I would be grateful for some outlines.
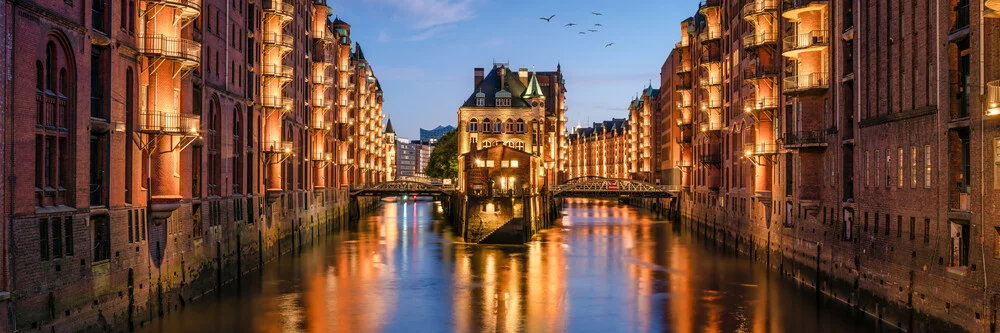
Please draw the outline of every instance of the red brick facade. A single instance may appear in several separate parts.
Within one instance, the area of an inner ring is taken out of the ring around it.
[[[77,1],[39,0],[3,3],[0,66],[0,113],[9,114],[0,128],[3,212],[0,282],[0,303],[9,310],[0,320],[6,329],[70,331],[107,325],[121,331],[139,325],[287,251],[346,223],[347,188],[387,180],[394,173],[387,154],[393,140],[383,133],[382,90],[359,45],[351,43],[349,24],[329,18],[331,9],[321,2],[295,1],[236,2],[221,0],[129,0]]]
[[[1000,290],[995,287],[1000,264],[1000,223],[991,217],[1000,213],[993,201],[1000,187],[1000,64],[997,60],[999,45],[988,38],[998,30],[998,1],[735,0],[709,0],[701,5],[697,14],[681,23],[682,38],[664,67],[660,100],[681,129],[675,140],[665,140],[677,154],[683,174],[682,211],[706,236],[737,247],[788,275],[889,323],[917,331],[960,328],[973,331],[995,329]]]

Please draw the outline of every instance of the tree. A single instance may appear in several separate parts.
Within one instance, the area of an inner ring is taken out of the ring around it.
[[[425,175],[433,178],[448,179],[457,178],[458,168],[458,138],[457,129],[443,135],[438,141],[430,157]]]

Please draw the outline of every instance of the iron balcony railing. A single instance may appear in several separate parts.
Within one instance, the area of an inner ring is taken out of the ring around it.
[[[700,86],[704,87],[715,86],[721,85],[721,77],[719,76],[704,75],[699,78],[699,80]]]
[[[693,85],[692,84],[690,77],[679,79],[678,80],[675,85],[676,89],[677,90],[682,91],[691,90]]]
[[[158,4],[171,7],[180,10],[179,16],[187,18],[196,16],[200,14],[202,6],[202,0],[146,0],[146,3],[151,4]]]
[[[744,48],[749,49],[767,45],[776,45],[778,38],[778,34],[774,32],[769,31],[765,32],[754,32],[748,35],[744,36],[743,41]]]
[[[743,13],[746,18],[750,18],[758,15],[767,14],[775,12],[778,8],[779,2],[778,0],[755,0],[746,4],[743,8]]]
[[[744,149],[746,155],[756,156],[765,155],[772,155],[776,154],[778,150],[778,145],[771,143],[757,143],[755,144],[746,144]]]
[[[785,92],[792,92],[813,89],[826,89],[829,85],[829,75],[825,72],[816,72],[818,73],[813,73],[787,77],[783,80],[783,88]]]
[[[270,64],[262,65],[262,74],[265,76],[269,76],[281,78],[286,79],[293,79],[294,69],[290,66]]]
[[[785,148],[791,148],[809,145],[818,145],[825,144],[825,137],[823,131],[799,131],[797,132],[789,132],[784,135],[783,144]]]
[[[263,37],[263,43],[267,45],[274,45],[282,47],[287,49],[291,49],[294,44],[294,37],[290,35],[281,33],[266,33]]]
[[[702,123],[700,128],[702,132],[713,132],[720,131],[724,128],[721,122],[704,122],[706,123]]]
[[[698,36],[699,41],[703,43],[718,40],[721,38],[722,32],[721,25],[717,24],[709,24],[704,27],[704,29]]]
[[[283,111],[287,111],[291,109],[294,102],[291,98],[282,97],[274,96],[264,96],[262,99],[262,106],[266,108],[282,109]]]
[[[680,49],[685,48],[690,46],[690,40],[685,38],[675,44],[675,49]]]
[[[137,37],[138,41],[139,51],[147,56],[156,57],[162,57],[192,64],[200,63],[202,44],[195,41],[187,39],[175,37],[169,37],[158,33],[153,35],[141,35]]]
[[[744,70],[744,80],[753,80],[766,78],[770,77],[774,77],[778,76],[781,72],[781,67],[771,64],[762,64],[759,63],[755,64],[751,64],[746,68]]]
[[[699,164],[720,164],[722,160],[721,158],[721,154],[717,152],[707,153],[699,155]]]
[[[173,111],[147,111],[140,112],[139,123],[139,131],[143,133],[155,134],[182,135],[196,136],[200,131],[200,116],[191,114],[183,114]]]
[[[814,30],[804,33],[802,33],[785,37],[783,41],[783,49],[786,53],[794,51],[802,51],[816,47],[828,46],[829,42],[829,34],[827,30]]]
[[[333,160],[333,154],[328,152],[313,152],[310,157],[312,161],[322,161],[329,162]]]
[[[682,117],[678,117],[676,121],[677,125],[678,126],[682,127],[687,126],[691,126],[692,122],[691,118],[680,116]]]
[[[828,4],[828,0],[783,0],[783,10],[786,11],[797,9],[805,7],[816,4]]]
[[[686,100],[682,99],[682,100],[677,102],[677,107],[683,109],[690,108],[692,107],[692,103],[690,100]]]
[[[679,144],[683,145],[684,144],[690,144],[692,141],[692,137],[690,136],[680,136],[676,138],[676,143]]]
[[[295,10],[295,7],[293,3],[279,0],[273,0],[269,1],[264,1],[263,6],[263,10],[265,13],[277,15],[289,20],[293,18]]]
[[[692,165],[691,161],[687,160],[681,160],[677,162],[676,162],[675,166],[678,168],[688,168],[692,167]]]
[[[688,63],[682,63],[677,66],[676,71],[677,74],[683,74],[690,73],[692,70],[692,66]]]
[[[779,99],[774,97],[762,97],[760,98],[751,98],[744,100],[743,104],[746,112],[756,111],[760,111],[778,108],[779,104]]]
[[[262,146],[262,151],[266,153],[283,154],[289,155],[293,153],[293,143],[290,141],[273,140],[269,141],[265,141]]]
[[[722,107],[722,100],[720,99],[707,99],[703,101],[702,101],[701,105],[702,107],[702,111],[705,111],[709,109],[718,109]]]

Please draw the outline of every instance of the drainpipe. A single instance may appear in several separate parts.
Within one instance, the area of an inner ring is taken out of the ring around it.
[[[979,238],[980,242],[981,258],[984,285],[983,286],[983,315],[989,314],[989,295],[987,267],[985,252],[985,238],[987,234],[985,208],[986,203],[985,178],[983,175],[986,169],[985,151],[988,145],[985,136],[985,123],[986,119],[985,114],[982,109],[984,105],[981,100],[980,119],[980,127],[981,143],[983,146],[980,150],[981,156],[980,191],[981,189],[980,202],[980,217],[981,233]],[[984,36],[984,16],[985,5],[984,1],[978,1],[978,7],[980,15],[978,15],[978,25],[980,30],[978,35],[979,43],[979,87],[981,96],[985,88],[985,67],[984,55],[985,51]],[[980,328],[985,332],[985,325]]]

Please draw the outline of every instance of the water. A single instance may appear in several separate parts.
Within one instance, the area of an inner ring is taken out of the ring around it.
[[[296,257],[289,256],[215,295],[209,295],[143,328],[150,332],[628,332],[862,332],[875,330],[874,323],[849,311],[846,307],[817,299],[816,295],[741,257],[732,256],[666,222],[654,220],[643,211],[611,201],[571,201],[564,210],[563,227],[547,231],[525,246],[483,246],[460,243],[447,229],[436,202],[402,202],[384,203],[379,214],[362,219],[358,232],[334,235]]]

